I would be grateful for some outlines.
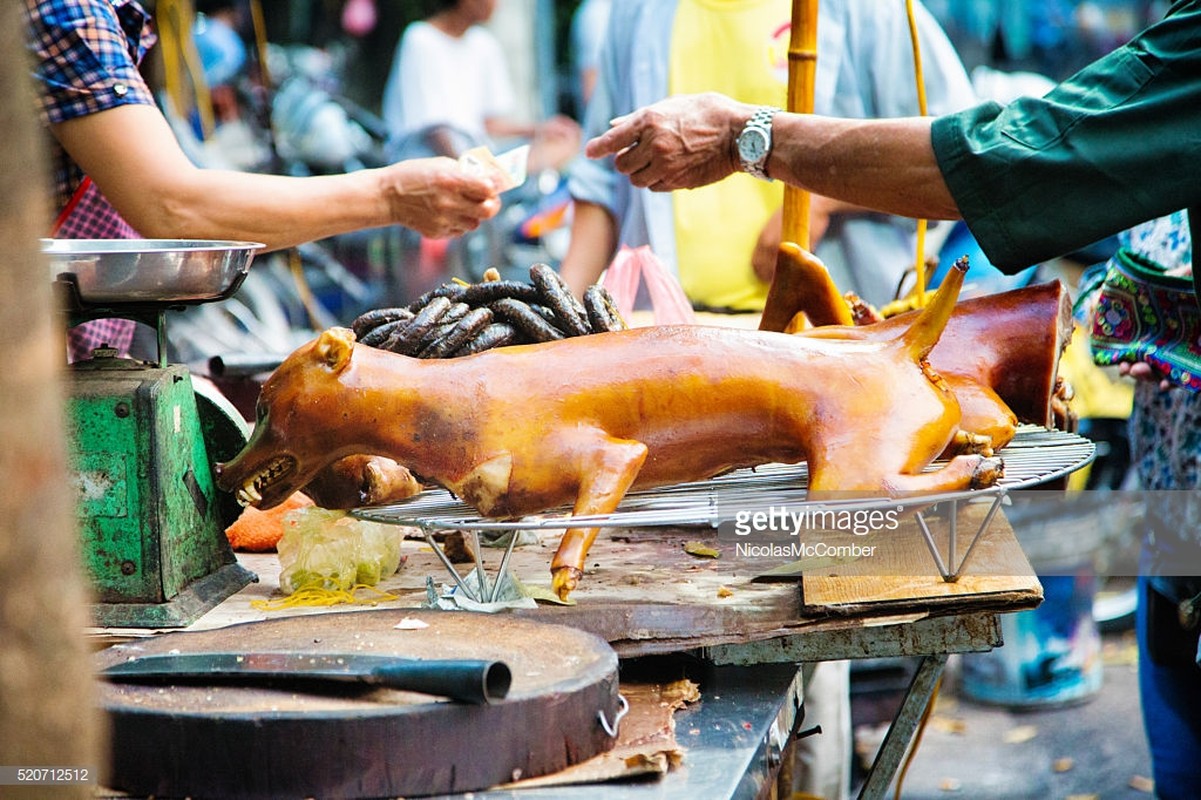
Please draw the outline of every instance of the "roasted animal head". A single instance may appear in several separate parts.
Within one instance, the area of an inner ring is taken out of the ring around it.
[[[215,467],[219,487],[234,493],[240,503],[263,509],[272,508],[306,485],[322,470],[341,458],[355,453],[336,438],[331,438],[329,421],[341,418],[338,378],[351,364],[355,335],[348,329],[334,328],[323,332],[319,338],[298,348],[281,364],[263,386],[257,404],[256,421],[250,440],[236,457]]]

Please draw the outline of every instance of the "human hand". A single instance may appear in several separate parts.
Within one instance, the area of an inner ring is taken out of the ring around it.
[[[563,115],[554,115],[536,127],[530,159],[530,170],[535,173],[545,168],[561,170],[574,158],[579,154],[582,137],[582,130],[577,122]]]
[[[498,188],[501,184],[501,175],[473,173],[467,170],[454,158],[436,157],[402,161],[384,168],[385,182],[384,192],[392,221],[413,229],[429,239],[457,236],[476,229],[481,222],[496,215],[501,207]]]
[[[717,93],[671,97],[613,120],[610,129],[585,145],[585,154],[592,159],[613,155],[616,169],[627,175],[634,186],[660,191],[694,188],[716,182],[738,170],[739,164],[735,150],[735,140],[755,109]]]
[[[780,244],[782,237],[782,209],[779,209],[770,217],[759,235],[752,253],[752,268],[757,278],[764,283],[771,283],[774,277]]]
[[[1172,387],[1171,382],[1162,377],[1162,373],[1159,372],[1146,362],[1118,362],[1119,373],[1123,376],[1129,377],[1137,381],[1150,382],[1158,382],[1159,390],[1166,391]]]
[[[563,141],[574,142],[577,146],[582,136],[582,130],[579,124],[571,118],[561,114],[557,114],[550,117],[538,126],[536,133],[536,137],[554,141]]]
[[[758,238],[752,256],[752,267],[758,279],[769,284],[774,276],[780,243],[783,239],[782,224],[783,209],[779,209],[769,218]],[[810,195],[810,216],[807,249],[813,252],[828,230],[832,215],[837,210],[838,204],[820,195]]]

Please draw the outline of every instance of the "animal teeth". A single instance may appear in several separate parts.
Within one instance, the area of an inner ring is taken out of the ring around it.
[[[261,502],[263,498],[262,494],[277,478],[291,470],[292,464],[288,458],[277,458],[251,478],[247,479],[237,491],[235,496],[238,503],[243,506],[254,506]]]
[[[247,481],[238,491],[236,497],[240,505],[245,506],[251,506],[256,504],[262,500],[262,496],[257,485],[257,480],[253,481]]]

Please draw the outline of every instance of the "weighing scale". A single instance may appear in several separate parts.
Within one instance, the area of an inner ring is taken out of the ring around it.
[[[82,558],[95,591],[94,623],[106,627],[184,627],[257,577],[238,564],[223,530],[241,513],[233,496],[217,490],[211,464],[232,457],[246,443],[248,431],[242,416],[218,392],[195,386],[185,365],[167,364],[165,318],[167,310],[226,299],[242,284],[259,243],[184,240],[44,240],[43,245],[69,326],[106,317],[140,321],[156,330],[157,362],[120,357],[114,349],[102,348],[70,367],[67,444],[76,487]]]

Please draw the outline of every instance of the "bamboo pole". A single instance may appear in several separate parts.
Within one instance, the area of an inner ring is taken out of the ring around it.
[[[192,0],[158,0],[155,17],[163,61],[165,89],[173,110],[180,118],[187,119],[191,109],[195,108],[199,118],[202,140],[210,138],[216,126],[210,91],[193,35],[195,12]]]
[[[810,194],[799,187],[785,186],[783,203],[782,243],[793,243],[798,247],[781,247],[777,259],[776,269],[759,326],[761,330],[783,331],[788,328],[797,309],[805,307],[812,299],[805,296],[824,283],[814,274],[814,260],[804,258],[802,252],[811,248],[810,213]],[[818,0],[793,0],[788,60],[788,85],[787,110],[796,113],[813,113],[817,56]],[[926,116],[928,111],[920,47],[913,0],[905,0],[906,11],[914,63],[919,115]],[[928,221],[917,220],[915,260],[916,284],[911,303],[919,308],[925,306],[927,281],[925,250]],[[833,324],[851,324],[849,309],[843,314],[842,304],[818,303],[834,315]]]
[[[787,111],[800,113],[812,113],[814,109],[815,83],[817,51],[818,0],[793,0],[788,62],[788,86]],[[795,243],[805,249],[810,248],[810,193],[792,185],[785,187],[783,211],[783,240]]]
[[[914,63],[917,96],[920,116],[928,116],[928,109],[922,65],[922,60],[913,0],[906,0],[906,11]],[[928,224],[927,219],[919,219],[917,223],[915,263],[916,280],[915,295],[917,307],[922,309],[926,304],[926,282],[925,243]]]
[[[817,58],[818,0],[793,0],[788,59],[788,92],[786,109],[790,112],[812,113],[814,108],[815,81]],[[797,263],[795,249],[782,247],[777,258],[776,268],[759,326],[761,330],[784,331],[789,324],[796,310],[800,307],[799,300],[809,282],[804,275],[804,265]],[[785,186],[782,219],[782,241],[794,243],[807,252],[810,246],[810,193],[798,187]]]

